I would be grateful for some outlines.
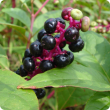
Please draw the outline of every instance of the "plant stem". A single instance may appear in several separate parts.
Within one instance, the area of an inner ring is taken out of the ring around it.
[[[48,0],[46,0],[41,7],[35,14],[34,16],[36,17],[40,12],[45,5],[50,1]]]
[[[35,18],[33,12],[31,15],[31,24],[30,28],[31,32],[33,31],[33,27],[34,21]],[[33,34],[29,33],[28,42],[27,43],[27,47],[25,48],[29,48],[30,44],[30,41],[32,37],[32,35]]]
[[[98,0],[97,1],[97,3],[99,7],[99,11],[98,18],[99,20],[101,16],[102,4],[100,4]]]

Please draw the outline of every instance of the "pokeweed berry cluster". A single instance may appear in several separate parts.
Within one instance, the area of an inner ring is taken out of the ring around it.
[[[74,58],[73,52],[77,52],[81,51],[82,50],[84,46],[84,42],[79,34],[79,31],[80,29],[85,32],[86,31],[89,29],[90,20],[89,19],[87,16],[83,17],[83,15],[81,11],[77,9],[74,9],[70,7],[63,9],[61,16],[63,17],[61,18],[51,18],[45,21],[44,25],[44,29],[40,30],[37,36],[37,40],[35,42],[31,43],[30,48],[25,50],[23,60],[22,59],[23,65],[19,66],[21,67],[15,72],[18,74],[22,76],[30,76],[30,79],[25,78],[27,79],[25,80],[29,80],[37,74],[41,73],[54,68],[61,68],[65,67],[73,62]],[[45,96],[45,91],[42,89],[34,89],[34,90],[36,94],[39,99]],[[69,46],[69,48],[72,52],[66,50],[62,49],[64,48],[67,43]],[[65,29],[66,24],[64,20],[65,20],[69,21],[69,25],[67,29]],[[54,32],[56,34],[53,36]]]
[[[103,19],[97,19],[96,21],[92,21],[90,24],[90,30],[96,32],[103,34],[105,33],[110,34],[110,17],[106,19],[101,20]]]

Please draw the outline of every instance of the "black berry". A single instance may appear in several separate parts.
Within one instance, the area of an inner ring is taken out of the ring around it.
[[[44,49],[48,50],[52,50],[55,46],[56,45],[56,41],[54,37],[50,35],[44,35],[46,36],[42,37],[41,41],[41,45],[42,45]]]
[[[60,48],[64,48],[66,45],[66,41],[64,41],[60,43],[59,46]],[[60,34],[58,34],[53,37],[58,38],[60,37]]]
[[[73,62],[74,58],[74,56],[72,52],[68,51],[65,53],[67,53],[70,60],[69,64],[71,64]]]
[[[24,58],[31,57],[32,57],[32,54],[31,54],[29,49],[26,49],[24,53]]]
[[[67,54],[61,54],[54,57],[54,64],[59,68],[61,68],[67,66],[69,64],[70,60]]]
[[[23,77],[28,75],[28,72],[25,70],[23,65],[21,65],[20,68],[20,75]]]
[[[82,50],[84,46],[84,42],[79,36],[79,40],[78,38],[77,41],[74,42],[69,45],[69,49],[73,52],[78,52]]]
[[[45,90],[43,89],[33,89],[38,99],[39,99],[43,98],[46,94]]]
[[[63,10],[61,15],[63,19],[68,21],[70,16],[70,13],[73,8],[69,7],[67,8],[66,8]]]
[[[43,30],[40,30],[37,36],[39,41],[41,41],[41,38],[46,34],[47,34],[45,30],[46,29],[41,29]]]
[[[41,44],[37,39],[36,41],[31,44],[30,47],[30,51],[33,56],[37,57],[41,56],[42,52],[43,52],[43,48]]]
[[[64,20],[61,18],[56,18],[57,22],[60,22],[61,25],[59,25],[63,28],[65,28],[66,24]]]
[[[51,18],[47,20],[44,24],[44,28],[48,34],[51,34],[55,32],[57,24],[57,20],[53,18]]]
[[[65,32],[64,35],[66,40],[70,42],[73,42],[77,40],[79,36],[79,31],[74,27],[70,27],[72,28],[68,28]]]
[[[16,74],[20,75],[20,69],[16,70],[18,71],[15,71]]]
[[[53,68],[54,68],[54,65],[52,61],[48,60],[44,60],[42,61],[41,62],[39,68],[40,68],[42,72],[44,72]]]
[[[28,57],[24,59],[23,64],[25,70],[29,72],[30,72],[34,71],[35,67],[35,64],[32,58]]]

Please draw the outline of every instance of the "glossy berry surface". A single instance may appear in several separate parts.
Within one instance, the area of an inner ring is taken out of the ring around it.
[[[68,51],[65,53],[67,53],[70,60],[69,64],[71,64],[73,62],[74,58],[74,56],[72,52]]]
[[[51,34],[55,32],[57,24],[57,20],[53,18],[51,18],[47,20],[44,24],[44,28],[48,34]]]
[[[25,70],[23,65],[21,65],[20,68],[20,75],[23,77],[28,75],[28,72]]]
[[[69,49],[73,52],[77,52],[81,51],[84,47],[84,42],[79,36],[79,40],[78,38],[77,41],[74,42],[69,45]]]
[[[43,30],[40,30],[37,36],[38,40],[41,41],[41,38],[46,34],[47,34],[45,30],[46,29],[41,29]]]
[[[29,72],[32,72],[35,68],[35,64],[32,58],[28,57],[24,59],[23,64],[25,70]]]
[[[70,60],[67,54],[61,54],[54,57],[54,64],[59,68],[61,68],[67,66],[69,64]]]
[[[51,69],[54,68],[54,65],[52,61],[48,60],[45,60],[41,61],[39,68],[42,69],[40,70],[44,72]]]
[[[61,15],[63,19],[68,21],[70,16],[70,13],[73,8],[69,7],[67,8],[66,8],[63,10]]]
[[[32,57],[32,54],[31,54],[29,49],[26,49],[24,53],[24,58],[31,57]]]
[[[19,75],[20,75],[20,70],[18,69],[18,70],[14,72]]]
[[[79,31],[74,27],[70,27],[72,28],[68,28],[65,32],[64,35],[66,40],[70,42],[72,42],[76,41],[79,37]]]
[[[56,18],[57,22],[60,22],[60,26],[64,29],[66,25],[65,21],[61,18]]]
[[[59,45],[60,48],[64,48],[66,45],[66,41],[62,41]],[[53,37],[55,38],[59,38],[60,36],[60,34],[58,34]]]
[[[47,50],[51,50],[55,47],[56,43],[56,41],[54,37],[50,35],[45,35],[41,40],[41,44],[43,48]]]
[[[33,89],[38,99],[39,99],[43,98],[46,94],[45,90],[43,89]]]
[[[30,51],[33,56],[37,57],[41,56],[42,52],[43,52],[43,48],[41,44],[37,39],[36,41],[31,44],[30,47]]]

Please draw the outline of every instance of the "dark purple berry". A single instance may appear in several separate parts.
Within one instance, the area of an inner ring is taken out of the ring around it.
[[[61,15],[63,19],[68,21],[70,16],[70,13],[73,8],[69,7],[64,9],[63,10]]]
[[[64,35],[66,40],[70,42],[72,42],[76,41],[79,37],[79,31],[74,27],[70,27],[72,28],[68,28],[65,32]]]
[[[54,87],[45,87],[45,89],[52,89]]]
[[[70,60],[69,64],[71,64],[73,62],[74,58],[74,56],[72,52],[68,51],[65,53],[67,53]]]
[[[30,57],[32,57],[32,54],[31,54],[29,49],[26,49],[24,55],[25,58]]]
[[[28,57],[24,59],[23,63],[24,69],[29,72],[30,72],[34,71],[35,67],[35,63],[32,58]]]
[[[20,68],[20,75],[23,77],[28,75],[28,72],[25,70],[23,65],[21,65]]]
[[[54,68],[54,65],[52,61],[48,60],[44,60],[42,61],[41,62],[39,68],[40,68],[42,72],[44,72],[53,68]]]
[[[42,52],[43,52],[43,48],[41,44],[37,39],[36,41],[31,44],[30,47],[30,51],[33,56],[37,57],[41,56]]]
[[[70,60],[67,54],[61,54],[54,57],[54,64],[59,68],[61,68],[67,66],[69,64]]]
[[[18,71],[15,71],[16,74],[20,75],[20,69],[16,70]]]
[[[78,38],[77,41],[74,42],[69,45],[69,49],[73,52],[77,52],[81,51],[84,47],[84,42],[79,36],[79,40]]]
[[[51,18],[47,20],[44,24],[44,28],[48,34],[51,34],[55,32],[57,24],[57,20],[53,18]]]
[[[64,41],[60,43],[59,46],[60,48],[64,48],[66,45],[66,41]],[[55,38],[59,38],[60,36],[60,34],[58,34],[53,37]]]
[[[44,35],[46,36],[42,37],[41,42],[42,47],[47,50],[51,50],[55,47],[56,43],[56,41],[54,37],[50,35]]]
[[[39,41],[41,41],[41,38],[46,34],[47,34],[45,30],[46,29],[41,29],[43,30],[40,30],[37,36]]]
[[[57,22],[60,22],[61,25],[60,26],[64,29],[66,25],[65,21],[61,18],[56,18]]]
[[[43,89],[33,89],[38,99],[39,99],[43,98],[46,94],[45,90]]]

